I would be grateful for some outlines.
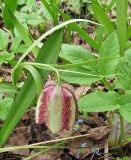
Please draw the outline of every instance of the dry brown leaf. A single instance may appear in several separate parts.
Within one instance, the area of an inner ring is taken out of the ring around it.
[[[77,100],[81,97],[85,95],[86,95],[87,91],[88,91],[92,88],[89,86],[83,85],[81,86],[76,88],[75,91],[76,98]]]

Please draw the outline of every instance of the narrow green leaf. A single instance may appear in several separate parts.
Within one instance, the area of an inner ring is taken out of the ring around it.
[[[0,101],[0,118],[1,120],[5,120],[11,108],[11,106],[13,102],[13,98],[5,98],[1,100]]]
[[[15,71],[15,72],[12,76],[12,83],[15,87],[16,86],[17,80],[18,80],[22,70],[23,66],[19,65],[19,66]]]
[[[117,19],[117,23],[118,37],[120,45],[121,56],[124,55],[124,51],[126,43],[127,35],[127,8],[128,0],[117,0],[116,3],[116,11]]]
[[[53,20],[55,24],[55,14],[54,16],[53,11],[50,6],[46,0],[41,0],[41,1],[50,14],[53,19]]]
[[[45,38],[54,32],[66,26],[67,25],[72,24],[70,23],[81,22],[86,22],[90,23],[88,22],[95,24],[97,24],[95,22],[83,19],[72,19],[74,20],[69,20],[62,23],[54,27],[45,33],[34,42],[26,51],[20,58],[15,67],[13,71],[12,70],[12,74],[14,74],[15,70],[22,61],[29,53],[32,49],[36,46]]]
[[[26,30],[22,24],[20,24],[20,23],[14,15],[10,12],[8,13],[10,13],[10,17],[14,25],[14,26],[17,30],[21,36],[27,47],[29,47],[33,42],[33,38],[31,36]],[[37,55],[39,50],[37,50],[39,49],[35,47],[33,50],[34,54]]]
[[[106,13],[107,12],[115,5],[116,1],[117,0],[111,0],[111,1],[106,9]]]
[[[17,0],[5,0],[5,5],[3,13],[3,17],[4,21],[9,29],[12,30],[13,30],[14,26],[12,21],[11,20],[10,14],[9,11],[12,13],[14,13],[17,5]]]
[[[78,101],[78,105],[79,109],[85,112],[97,112],[110,111],[114,110],[119,109],[120,106],[121,105],[117,104],[117,99],[119,95],[120,94],[116,94],[118,93],[112,91],[112,92],[105,93],[103,92],[97,91],[99,92],[92,93],[83,97]]]
[[[38,71],[37,72],[37,68],[36,70],[33,66],[29,65],[24,65],[24,68],[28,70],[31,74],[34,80],[36,85],[37,93],[39,95],[42,89],[42,85],[43,87],[41,77]]]
[[[0,145],[2,146],[5,142],[10,134],[25,112],[30,105],[33,100],[36,96],[36,86],[31,74],[29,74],[24,84],[16,98],[15,102],[13,104],[10,112],[1,130],[0,131]],[[62,42],[62,30],[58,30],[48,39],[42,47],[37,57],[36,62],[41,63],[46,63],[51,64],[55,63],[58,57],[60,50]],[[47,78],[49,71],[41,70],[39,70],[39,72],[43,81],[44,82]]]
[[[110,21],[106,13],[103,8],[99,5],[97,4],[98,5],[94,4],[93,3],[92,7],[94,14],[97,20],[103,25],[107,32],[109,34],[113,32],[115,28],[114,27],[113,22]]]
[[[98,51],[100,47],[100,45],[94,40],[82,29],[76,24],[71,24],[70,26],[72,30],[78,32],[81,37],[85,40],[93,47]],[[56,9],[61,15],[64,19],[65,20],[70,20],[71,19],[70,16],[61,11],[58,7],[55,6]]]
[[[7,32],[3,31],[5,30],[0,29],[0,51],[6,48],[8,44],[8,36]]]

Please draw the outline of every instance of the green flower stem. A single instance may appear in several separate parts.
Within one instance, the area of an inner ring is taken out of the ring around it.
[[[51,65],[54,67],[58,69],[62,69],[71,68],[83,66],[89,64],[90,64],[94,62],[99,62],[101,60],[114,59],[114,57],[106,57],[102,58],[99,58],[87,61],[86,61],[79,63],[70,64],[60,65]],[[120,57],[115,57],[117,59]]]
[[[119,141],[119,145],[122,147],[124,143],[125,138],[124,125],[124,120],[122,116],[120,114],[120,127],[121,131]],[[103,82],[110,92],[111,91],[113,90],[113,89],[109,83],[107,82],[105,78],[104,77]]]
[[[124,119],[120,114],[120,120],[121,132],[119,142],[120,146],[123,146],[125,139],[124,125]]]
[[[67,43],[70,44],[71,44],[71,30],[70,26],[67,26],[68,29],[67,34]]]
[[[64,72],[70,73],[74,73],[80,75],[91,76],[104,78],[104,76],[92,74],[81,72],[73,71],[71,70],[59,69],[59,71]]]

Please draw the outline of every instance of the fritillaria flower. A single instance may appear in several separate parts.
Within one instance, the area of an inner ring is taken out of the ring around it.
[[[40,124],[43,123],[54,133],[58,133],[71,132],[77,115],[77,104],[73,89],[73,87],[67,84],[57,85],[54,81],[50,81],[46,83],[44,88],[41,93],[39,98],[38,101],[36,109],[36,122]]]

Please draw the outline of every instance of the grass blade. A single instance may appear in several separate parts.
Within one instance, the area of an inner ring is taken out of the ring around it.
[[[10,112],[1,130],[0,131],[0,146],[2,146],[5,142],[10,134],[25,112],[30,105],[33,100],[36,96],[36,86],[31,74],[29,74],[24,84],[16,98],[15,102],[13,104]],[[46,63],[51,64],[55,63],[59,54],[62,42],[62,30],[57,30],[59,31],[54,32],[52,36],[48,39],[42,47],[36,59],[36,62],[41,63]],[[42,70],[38,70],[42,80],[45,81],[47,78],[49,71]]]
[[[36,87],[37,91],[38,96],[39,95],[42,89],[42,82],[41,77],[38,71],[36,70],[38,69],[34,69],[36,68],[30,65],[24,65],[24,68],[28,70],[31,74],[35,82]]]
[[[106,13],[102,7],[97,3],[95,4],[93,4],[92,7],[94,14],[94,15],[99,22],[103,25],[107,32],[109,34],[113,32],[115,28],[114,27],[113,22],[110,21]]]
[[[17,30],[21,36],[27,47],[29,47],[33,42],[33,38],[31,36],[26,30],[22,24],[20,24],[20,23],[14,15],[9,11],[10,17],[11,20],[14,26]],[[32,49],[35,55],[37,55],[39,50],[37,49],[39,48],[34,47],[36,48]]]
[[[131,36],[131,26],[129,26],[127,32],[127,41]]]
[[[124,55],[124,51],[127,37],[127,7],[128,1],[126,0],[117,0],[116,3],[116,9],[117,19],[117,23],[118,37],[120,45],[120,52],[121,56]]]
[[[107,12],[115,5],[116,1],[117,0],[112,0],[109,4],[107,8],[106,7],[106,12]]]
[[[50,6],[46,0],[41,0],[41,1],[50,14],[53,19],[53,20],[55,24],[55,18],[52,10]]]
[[[17,5],[17,0],[5,0],[5,5],[3,13],[3,17],[4,21],[5,22],[7,27],[11,30],[13,30],[14,26],[12,21],[11,20],[10,14],[9,11],[12,13],[14,13]]]
[[[98,51],[100,47],[100,45],[94,40],[82,29],[76,24],[70,24],[71,29],[79,33],[80,36],[85,40],[94,48]],[[55,6],[56,9],[61,15],[64,19],[65,20],[70,20],[71,19],[70,16],[61,11],[58,7]]]
[[[45,38],[57,30],[58,30],[66,26],[67,25],[72,24],[70,23],[80,22],[93,23],[91,24],[100,25],[97,23],[89,20],[83,19],[71,19],[73,20],[69,20],[62,23],[56,26],[49,30],[36,40],[26,51],[20,58],[16,65],[12,71],[12,75],[13,75],[15,71],[18,66],[22,61],[34,47],[38,45],[39,43],[40,42]]]

